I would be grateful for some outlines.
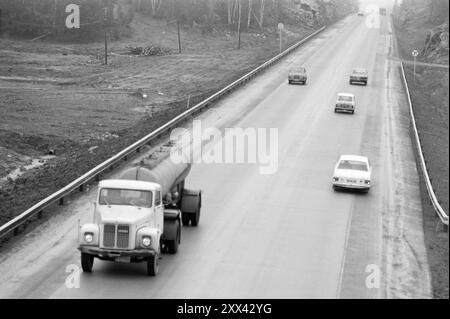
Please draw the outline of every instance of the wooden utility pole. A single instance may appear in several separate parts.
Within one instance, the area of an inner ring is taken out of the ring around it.
[[[242,48],[241,47],[241,23],[242,11],[241,0],[238,0],[239,11],[238,18],[238,49]]]
[[[0,7],[0,35],[2,32],[2,10]]]
[[[54,0],[54,8],[53,25],[53,31],[56,36],[57,31],[56,27],[57,13],[57,0]]]
[[[104,32],[105,50],[104,54],[105,58],[105,65],[108,65],[108,38],[107,40],[108,32],[108,10],[107,6],[104,10],[105,17],[104,18]]]
[[[178,41],[179,52],[181,55],[182,51],[181,40],[180,23],[179,20],[177,20],[177,25]]]

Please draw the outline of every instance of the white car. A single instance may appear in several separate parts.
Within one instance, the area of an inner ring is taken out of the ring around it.
[[[367,69],[361,68],[354,68],[350,77],[349,84],[352,85],[355,83],[359,83],[363,84],[367,86],[368,82],[368,73]]]
[[[337,99],[335,106],[335,112],[349,112],[352,114],[354,114],[356,106],[355,94],[345,93],[339,93]]]
[[[288,77],[288,83],[290,84],[299,83],[305,85],[307,81],[307,72],[305,67],[300,67],[298,68],[297,68],[290,70]]]
[[[368,158],[363,156],[347,155],[342,155],[339,159],[335,167],[333,177],[332,183],[335,190],[342,188],[360,190],[368,192],[371,188],[372,182],[371,178],[372,168],[371,164]]]

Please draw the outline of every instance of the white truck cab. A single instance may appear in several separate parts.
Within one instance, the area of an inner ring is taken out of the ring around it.
[[[94,257],[103,260],[121,262],[138,262],[147,261],[147,275],[155,276],[158,272],[160,255],[162,251],[175,254],[181,241],[181,224],[188,225],[190,220],[194,227],[198,224],[201,202],[201,191],[189,191],[184,189],[184,179],[190,170],[190,166],[174,167],[172,163],[166,163],[156,170],[157,174],[144,167],[136,167],[129,170],[122,175],[124,179],[100,181],[97,198],[95,204],[93,222],[80,227],[79,234],[79,247],[83,271],[92,272]],[[160,183],[144,180],[151,180],[150,175],[162,179]],[[135,173],[141,171],[145,173],[141,176]],[[168,168],[171,174],[164,174]],[[133,181],[131,176],[136,176]]]

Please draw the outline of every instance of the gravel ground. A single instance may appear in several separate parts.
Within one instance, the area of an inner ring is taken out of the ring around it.
[[[413,106],[427,166],[434,190],[444,210],[449,213],[449,75],[448,70],[418,67],[416,80],[414,84],[412,67],[408,66],[406,70],[412,96]],[[427,191],[422,178],[422,201],[424,212],[424,221],[425,237],[431,270],[435,298],[449,299],[449,233],[442,231],[442,226],[428,198]]]

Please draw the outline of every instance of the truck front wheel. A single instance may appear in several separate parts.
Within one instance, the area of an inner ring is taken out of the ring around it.
[[[147,275],[150,276],[155,276],[158,274],[159,270],[159,258],[158,254],[156,254],[147,258]]]
[[[91,273],[92,271],[94,261],[94,257],[91,255],[85,253],[81,253],[81,262],[82,268],[84,272]]]

